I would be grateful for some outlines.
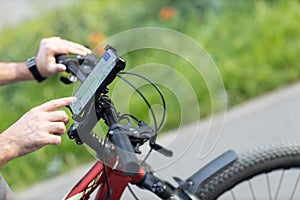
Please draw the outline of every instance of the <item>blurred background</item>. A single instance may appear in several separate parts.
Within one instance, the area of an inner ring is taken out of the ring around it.
[[[228,98],[228,107],[236,105],[246,100],[263,94],[269,91],[297,81],[300,77],[299,53],[300,47],[300,2],[296,0],[251,0],[247,1],[195,0],[184,1],[178,0],[154,0],[150,1],[126,0],[107,1],[103,0],[91,0],[87,1],[79,0],[42,1],[34,0],[14,0],[8,1],[0,0],[1,17],[0,34],[0,62],[24,61],[36,53],[40,40],[46,37],[57,36],[95,48],[100,42],[113,35],[126,30],[139,27],[158,27],[169,28],[186,34],[202,45],[217,65],[223,79]],[[83,146],[78,146],[64,135],[63,144],[58,147],[47,147],[25,157],[14,160],[0,170],[13,190],[21,190],[37,182],[65,172],[93,159]],[[4,130],[32,107],[51,99],[72,95],[73,88],[62,84],[59,80],[61,74],[48,79],[40,84],[29,82],[0,87],[0,105],[1,109],[0,122],[0,131]],[[177,60],[172,56],[168,57],[162,52],[155,52],[149,50],[142,52],[133,52],[126,56],[127,63],[133,67],[141,63],[156,62],[176,66],[183,71],[188,63]],[[203,88],[196,94],[201,108],[201,119],[211,114],[210,103],[210,98],[203,80],[199,77],[194,77],[188,72],[186,73],[193,88]],[[178,123],[177,118],[179,110],[176,101],[167,101],[174,117],[169,117],[164,130],[176,128]],[[198,119],[192,118],[183,123],[188,123]]]

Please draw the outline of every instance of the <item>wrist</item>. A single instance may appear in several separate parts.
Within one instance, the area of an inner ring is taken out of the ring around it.
[[[43,77],[40,73],[37,67],[36,62],[36,58],[34,57],[32,57],[28,59],[27,62],[27,66],[30,72],[36,81],[37,80],[39,82],[41,82],[47,78],[45,77]]]
[[[0,168],[10,161],[11,160],[17,157],[15,152],[18,150],[14,147],[14,140],[11,140],[6,134],[2,133],[1,135],[0,133]]]

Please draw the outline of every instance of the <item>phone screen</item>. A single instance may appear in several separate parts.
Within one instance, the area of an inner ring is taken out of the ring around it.
[[[119,57],[115,52],[113,49],[108,48],[107,50],[98,63],[91,72],[86,79],[75,93],[74,95],[77,99],[74,103],[70,105],[71,110],[74,115],[79,115],[84,109],[90,100],[94,95],[98,89],[99,88],[104,87],[107,85],[103,85],[115,67],[119,58]]]

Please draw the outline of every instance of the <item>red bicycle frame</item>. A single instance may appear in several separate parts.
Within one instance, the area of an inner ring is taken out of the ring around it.
[[[87,173],[74,187],[68,194],[65,199],[69,199],[76,196],[78,198],[82,200],[90,199],[90,196],[99,185],[99,188],[95,200],[103,200],[107,198],[108,192],[108,186],[107,181],[109,182],[109,186],[112,192],[110,199],[112,200],[116,200],[120,199],[126,187],[129,183],[135,184],[142,180],[145,175],[145,171],[143,167],[140,167],[139,173],[132,177],[128,176],[119,169],[121,168],[116,169],[112,169],[112,168],[105,165],[102,162],[98,161]],[[106,169],[106,178],[104,172],[104,166]]]

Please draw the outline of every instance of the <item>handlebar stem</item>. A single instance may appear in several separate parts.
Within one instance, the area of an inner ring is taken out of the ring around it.
[[[118,123],[119,121],[117,112],[113,104],[107,95],[101,95],[97,102],[97,107],[99,106],[99,112],[96,114],[100,116],[104,119],[109,128],[108,136],[110,141],[116,146],[116,150],[118,155],[119,155],[119,159],[121,167],[125,174],[132,177],[137,175],[140,169],[140,166],[137,159],[132,145],[129,139],[128,134],[128,130]]]

